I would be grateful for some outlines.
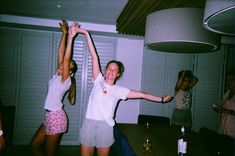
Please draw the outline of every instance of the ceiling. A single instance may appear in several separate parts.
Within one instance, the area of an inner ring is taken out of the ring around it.
[[[151,13],[160,10],[169,8],[182,7],[194,7],[203,8],[205,4],[205,0],[97,0],[39,0],[0,0],[0,14],[35,17],[51,19],[65,19],[73,21],[80,21],[85,22],[107,24],[116,25],[116,28],[119,34],[131,35],[140,36],[144,36],[145,32],[145,24],[146,16]]]
[[[204,8],[205,4],[205,0],[129,0],[127,4],[125,6],[118,18],[116,22],[116,27],[118,32],[122,34],[132,35],[143,36],[145,35],[145,27],[146,19],[147,15],[148,15],[153,12],[165,9],[183,7],[185,7]]]
[[[73,21],[78,21],[94,23],[110,24],[114,25],[116,24],[116,20],[122,10],[126,4],[128,0],[71,0],[0,0],[0,14],[5,14],[23,16],[37,17],[41,18],[54,19],[62,19],[62,18]]]

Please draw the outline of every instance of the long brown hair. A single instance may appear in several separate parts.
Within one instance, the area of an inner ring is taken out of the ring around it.
[[[75,74],[78,68],[76,62],[73,60],[72,59],[70,63],[71,69],[71,75],[70,73],[71,80],[71,84],[69,89],[68,98],[69,101],[71,105],[74,105],[76,101],[76,85]]]

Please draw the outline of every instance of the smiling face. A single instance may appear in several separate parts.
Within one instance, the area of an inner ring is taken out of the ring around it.
[[[116,80],[120,75],[119,71],[119,67],[118,64],[113,62],[114,63],[110,63],[106,68],[105,74],[106,80],[112,81],[115,82]]]
[[[122,75],[124,71],[124,66],[122,62],[116,60],[112,60],[108,62],[105,70],[105,82],[110,84],[111,85],[115,84],[116,80],[120,78]]]

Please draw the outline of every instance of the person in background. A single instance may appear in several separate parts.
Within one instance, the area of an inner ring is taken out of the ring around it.
[[[192,71],[188,70],[183,70],[178,73],[178,78],[177,82],[175,86],[175,100],[176,100],[175,104],[175,108],[174,108],[171,120],[171,124],[174,125],[179,126],[183,126],[187,129],[191,129],[192,123],[191,107],[192,99],[191,89],[197,84],[198,80],[198,78],[197,77],[193,75]]]
[[[146,99],[154,102],[163,103],[161,104],[171,101],[173,97],[169,96],[160,97],[162,96],[157,96],[144,92],[133,90],[123,87],[116,85],[116,81],[121,77],[124,71],[124,67],[122,62],[116,60],[112,60],[108,62],[106,66],[104,76],[101,72],[98,55],[95,47],[92,40],[91,36],[87,30],[83,29],[80,26],[75,28],[79,34],[85,35],[89,50],[92,62],[92,78],[94,86],[91,93],[86,111],[86,115],[81,128],[80,132],[81,152],[81,156],[93,156],[96,147],[98,156],[108,156],[110,152],[110,148],[114,141],[113,127],[115,123],[114,119],[113,119],[116,106],[118,101],[130,98],[133,99],[139,98]]]
[[[35,156],[43,156],[41,155],[51,156],[55,155],[58,146],[60,142],[62,136],[67,130],[67,116],[64,110],[62,101],[64,96],[68,91],[68,99],[71,104],[75,104],[75,93],[76,85],[74,76],[77,70],[77,66],[76,62],[72,58],[72,50],[74,39],[77,33],[76,31],[77,23],[75,23],[69,27],[66,21],[62,20],[59,24],[62,31],[62,34],[58,51],[57,69],[57,73],[49,80],[48,85],[48,90],[44,105],[45,111],[44,122],[40,126],[33,138],[31,142],[31,148]],[[41,150],[40,150],[43,144],[45,144],[46,154],[43,154]]]
[[[2,109],[3,105],[2,107],[2,103],[0,100],[0,152],[4,150],[5,148],[5,139],[3,134],[4,132],[3,125],[2,121],[3,123],[2,118],[2,112],[1,114],[3,107]]]
[[[234,156],[235,152],[235,145],[234,147],[235,139],[235,87],[235,70],[232,70],[226,74],[226,86],[227,84],[226,90],[221,101],[217,104],[213,104],[212,107],[214,111],[220,114],[220,118],[217,130],[212,130],[208,128],[204,127],[200,128],[199,134],[203,137],[205,141],[205,145],[206,149],[210,155],[232,156]]]
[[[235,139],[235,71],[231,71],[226,74],[227,90],[223,96],[222,101],[218,104],[220,105],[213,105],[213,110],[220,114],[220,123],[218,129],[218,133],[221,134],[229,136]]]

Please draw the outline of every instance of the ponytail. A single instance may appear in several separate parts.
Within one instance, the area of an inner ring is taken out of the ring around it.
[[[69,101],[71,105],[74,105],[76,101],[76,81],[74,77],[75,76],[71,76],[71,85],[69,89],[68,98]]]
[[[75,60],[72,59],[70,63],[71,63],[71,70],[72,74],[70,76],[71,80],[71,84],[69,89],[68,98],[69,101],[71,105],[74,105],[76,101],[76,85],[75,74],[78,68],[76,63]]]

